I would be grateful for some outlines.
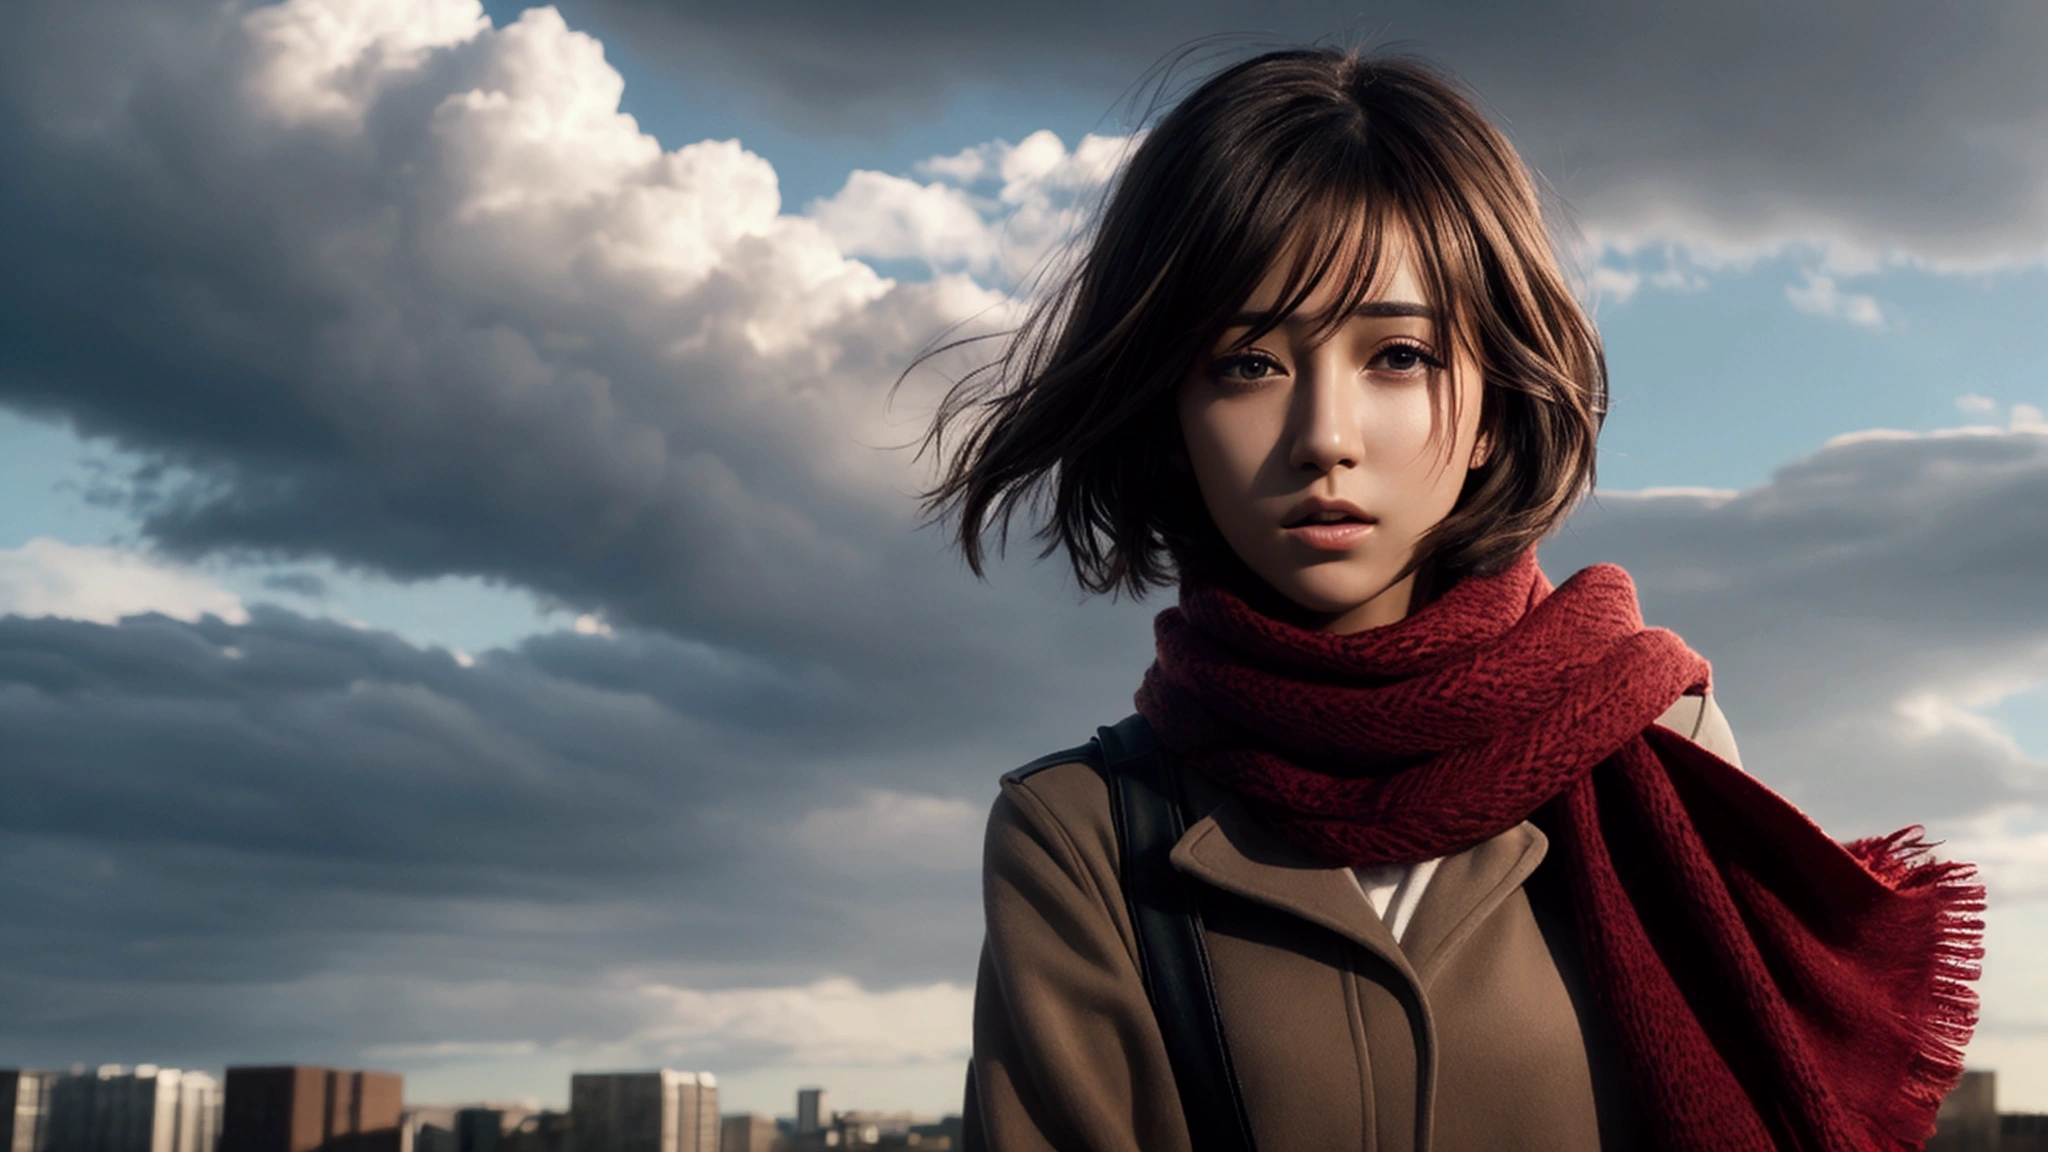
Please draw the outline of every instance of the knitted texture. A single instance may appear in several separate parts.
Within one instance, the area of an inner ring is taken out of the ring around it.
[[[1932,1131],[1936,1106],[1961,1074],[1961,1049],[1974,1029],[1983,893],[1968,865],[1931,861],[1917,829],[1840,846],[1785,800],[1737,768],[1653,722],[1682,695],[1709,688],[1709,665],[1671,632],[1644,627],[1630,577],[1612,564],[1585,569],[1553,591],[1530,552],[1499,574],[1467,579],[1403,622],[1346,636],[1314,631],[1261,614],[1224,588],[1191,582],[1156,622],[1158,655],[1138,694],[1137,706],[1169,749],[1333,867],[1408,862],[1463,851],[1532,817],[1552,834],[1596,1008],[1631,1079],[1634,1101],[1661,1149],[1917,1149]]]

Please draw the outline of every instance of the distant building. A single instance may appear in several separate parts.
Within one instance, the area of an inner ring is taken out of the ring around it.
[[[409,1106],[401,1110],[399,1129],[399,1152],[456,1152],[455,1119],[456,1107],[441,1105]]]
[[[135,1066],[104,1065],[91,1072],[56,1074],[42,1084],[46,1094],[41,1141],[30,1152],[215,1152],[221,1127],[221,1093],[219,1081],[205,1074],[143,1064]]]
[[[219,1152],[401,1152],[402,1077],[397,1074],[303,1066],[229,1067],[226,1076],[226,1100]]]
[[[571,1152],[572,1127],[568,1113],[549,1111],[537,1111],[522,1117],[503,1138],[503,1152]]]
[[[710,1072],[681,1072],[665,1069],[647,1072],[577,1073],[571,1077],[571,1109],[574,1152],[717,1152],[720,1136],[716,1080]]]
[[[61,1073],[25,1070],[0,1070],[0,1152],[45,1152],[49,1092]]]
[[[910,1135],[918,1139],[916,1146],[931,1152],[949,1152],[963,1147],[963,1116],[950,1113],[939,1118],[936,1123],[919,1124],[912,1128]]]
[[[510,1152],[512,1134],[540,1111],[539,1101],[531,1099],[484,1100],[466,1104],[417,1104],[401,1110],[399,1152]],[[546,1113],[559,1118],[561,1113]]]
[[[2008,1114],[1999,1115],[1999,1152],[2048,1152],[2048,1114]]]
[[[539,1111],[537,1102],[504,1102],[490,1101],[479,1105],[455,1109],[453,1120],[456,1152],[507,1152],[507,1142],[512,1133],[524,1122]]]
[[[500,1152],[504,1133],[505,1114],[496,1109],[480,1108],[463,1108],[454,1116],[456,1152]]]
[[[942,1152],[955,1146],[959,1135],[959,1117],[942,1118],[906,1112],[856,1111],[835,1113],[825,1141],[827,1147],[839,1149],[888,1149],[913,1148]]]
[[[1996,1106],[1996,1074],[1988,1070],[1968,1070],[1940,1106],[1937,1116],[1937,1131],[1925,1146],[1926,1152],[2048,1152],[2048,1115],[1998,1112]]]
[[[1967,1070],[1942,1103],[1937,1114],[1937,1132],[1926,1146],[1929,1152],[1999,1152],[1999,1120],[1996,1108],[1995,1072],[1986,1070]]]
[[[726,1115],[722,1120],[720,1141],[718,1152],[777,1152],[778,1126],[772,1118],[752,1113]]]
[[[798,1090],[795,1133],[800,1136],[821,1132],[829,1126],[832,1117],[826,1107],[826,1090],[822,1087],[805,1087]]]
[[[188,1070],[179,1075],[177,1133],[172,1146],[177,1152],[218,1152],[224,1117],[224,1089],[222,1083],[210,1075]]]
[[[881,1146],[885,1139],[899,1140],[907,1135],[913,1125],[921,1119],[909,1113],[888,1113],[856,1110],[834,1114],[831,1128],[840,1136],[837,1145],[844,1148],[869,1148]]]

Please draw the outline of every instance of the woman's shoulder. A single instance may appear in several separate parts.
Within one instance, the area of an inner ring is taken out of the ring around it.
[[[1046,814],[1060,818],[1062,823],[1088,819],[1098,812],[1106,819],[1108,811],[1108,786],[1104,771],[1092,746],[1085,745],[1048,754],[1002,774],[998,805],[1006,801],[1044,810]]]
[[[1021,834],[1057,855],[1069,857],[1068,864],[1082,871],[1095,872],[1107,867],[1113,875],[1117,852],[1106,777],[1092,746],[1085,745],[1044,755],[1005,773],[990,818],[991,847],[1006,834]]]
[[[1731,764],[1740,767],[1741,761],[1732,729],[1712,694],[1683,696],[1669,709],[1657,718],[1655,723],[1686,738]]]
[[[992,820],[1021,818],[1064,831],[1113,864],[1118,855],[1111,789],[1100,746],[1094,742],[1045,755],[1005,773]],[[1212,812],[1228,794],[1207,779],[1170,759],[1167,767],[1179,780],[1185,821],[1190,825]],[[1153,741],[1148,728],[1139,727],[1123,735],[1124,740]]]
[[[1057,755],[1044,757],[1004,774],[988,820],[983,859],[984,903],[989,937],[1018,955],[1055,955],[1071,945],[1071,940],[1099,930],[1110,931],[1125,955],[1134,957],[1136,946],[1123,901],[1119,849],[1103,767],[1080,748]]]

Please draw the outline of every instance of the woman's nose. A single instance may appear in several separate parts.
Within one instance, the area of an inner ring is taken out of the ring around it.
[[[1362,461],[1362,433],[1358,421],[1356,381],[1339,365],[1323,362],[1319,357],[1317,363],[1306,366],[1298,379],[1290,412],[1289,462],[1292,467],[1319,475],[1343,467],[1358,467]]]

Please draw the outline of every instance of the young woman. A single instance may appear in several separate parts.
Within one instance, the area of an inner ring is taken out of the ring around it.
[[[966,1119],[970,1146],[1012,1150],[1783,1148],[1909,1148],[1924,1140],[1971,1028],[1980,893],[1963,866],[1931,862],[1911,833],[1841,847],[1740,769],[1703,660],[1671,633],[1643,627],[1626,573],[1600,565],[1551,588],[1533,550],[1590,487],[1606,385],[1600,342],[1553,256],[1532,180],[1507,142],[1445,77],[1410,59],[1297,49],[1224,69],[1171,109],[1130,157],[1076,271],[1042,303],[993,370],[955,390],[932,430],[946,465],[933,497],[978,572],[984,539],[1026,508],[1045,512],[1041,535],[1097,593],[1178,583],[1132,717],[1081,749],[1007,775],[990,821],[985,858],[986,932]],[[1143,763],[1185,827],[1159,843],[1159,881],[1131,846],[1150,824],[1123,798]],[[1156,933],[1196,923],[1185,948]]]

